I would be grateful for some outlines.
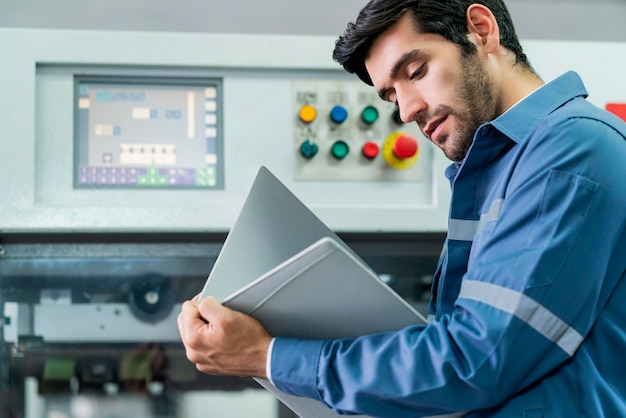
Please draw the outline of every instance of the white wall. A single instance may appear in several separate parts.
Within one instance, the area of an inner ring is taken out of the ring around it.
[[[0,0],[0,27],[161,31],[205,32],[214,33],[255,33],[276,34],[337,35],[343,32],[348,21],[354,20],[366,0],[265,0],[176,0]],[[626,21],[626,0],[505,0],[515,21],[518,34],[522,39],[579,40],[604,41],[626,41],[626,31],[623,26]]]

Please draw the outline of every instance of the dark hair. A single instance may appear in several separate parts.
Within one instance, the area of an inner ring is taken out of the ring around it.
[[[372,44],[381,33],[391,26],[406,12],[411,12],[417,31],[421,33],[432,33],[441,35],[446,39],[458,45],[464,55],[472,54],[476,50],[475,45],[468,40],[467,34],[466,11],[471,4],[478,3],[488,7],[495,16],[500,33],[500,41],[501,45],[515,54],[516,64],[520,64],[531,71],[533,70],[517,38],[512,20],[503,0],[371,0],[360,12],[355,23],[349,23],[345,32],[337,39],[333,55],[333,59],[342,65],[346,71],[357,74],[359,78],[369,85],[373,84],[365,66],[365,61],[368,57]]]

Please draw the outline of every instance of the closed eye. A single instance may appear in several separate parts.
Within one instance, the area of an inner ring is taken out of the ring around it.
[[[410,75],[409,79],[412,80],[421,77],[424,71],[424,65],[422,65],[415,71]]]
[[[380,99],[386,102],[390,102],[395,104],[397,107],[397,102],[393,93],[393,89],[381,89],[378,93]]]
[[[390,101],[389,97],[390,91],[390,89],[386,89],[386,88],[378,91],[378,94],[381,100],[386,101]]]

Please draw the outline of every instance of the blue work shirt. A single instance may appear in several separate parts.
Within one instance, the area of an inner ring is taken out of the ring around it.
[[[448,235],[435,277],[430,307],[431,323],[353,339],[325,341],[275,338],[271,354],[271,380],[285,393],[313,398],[340,412],[385,417],[418,417],[467,411],[466,417],[568,417],[625,417],[626,409],[626,279],[626,123],[587,102],[585,88],[577,73],[569,72],[543,86],[496,119],[479,127],[464,163],[451,165],[446,171],[452,190]]]

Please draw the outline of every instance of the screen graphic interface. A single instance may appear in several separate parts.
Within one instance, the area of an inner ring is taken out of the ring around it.
[[[223,189],[221,145],[221,79],[140,79],[77,77],[75,84],[75,188],[186,188]]]

